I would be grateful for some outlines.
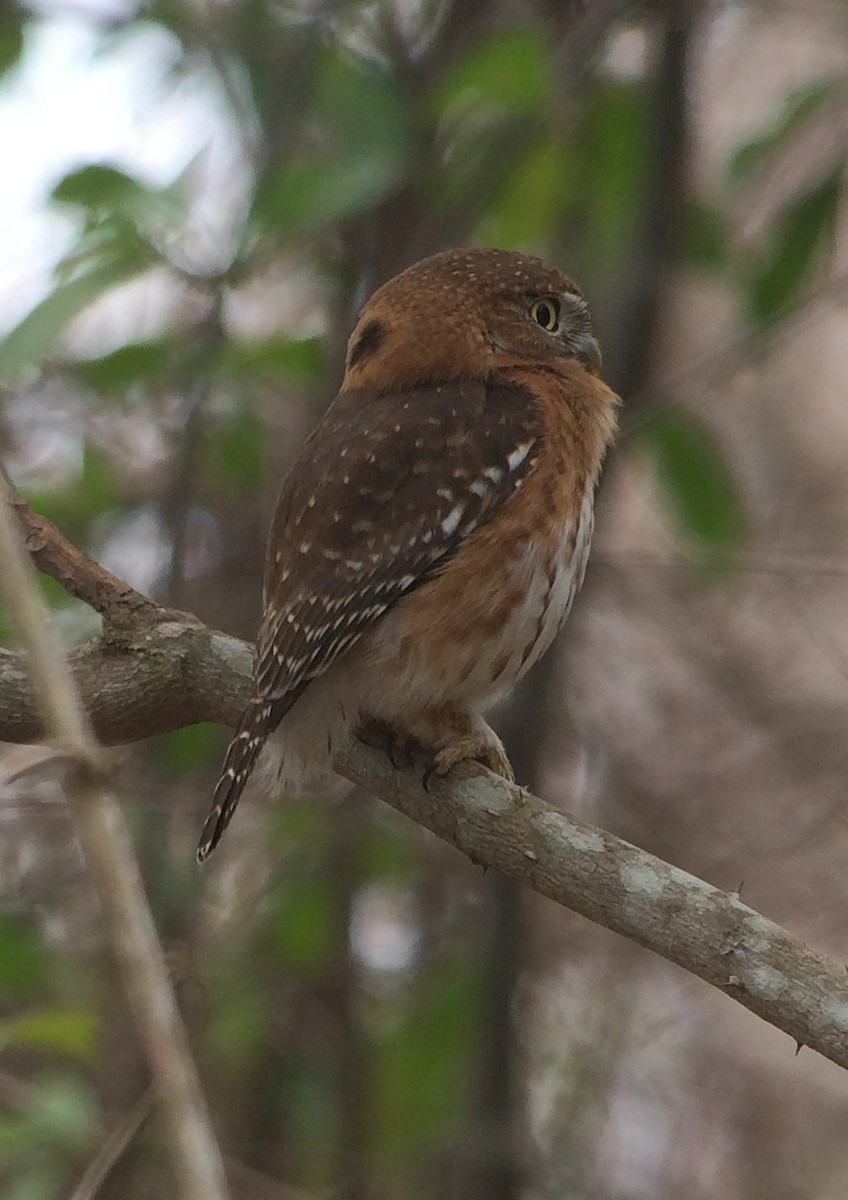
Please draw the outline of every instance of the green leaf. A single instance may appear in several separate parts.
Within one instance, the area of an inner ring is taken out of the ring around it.
[[[102,513],[117,506],[120,499],[119,479],[111,463],[101,450],[83,443],[79,474],[73,482],[53,490],[37,491],[22,489],[25,498],[33,509],[58,525],[66,536],[77,544],[85,544],[92,519]],[[42,587],[47,586],[45,593],[52,607],[63,607],[69,603],[67,595],[59,585],[45,576],[39,576]]]
[[[402,177],[408,155],[411,133],[407,103],[391,77],[337,52],[327,52],[318,66],[311,124],[315,128],[308,145],[299,149],[289,161],[266,176],[257,189],[252,215],[255,220],[288,238],[329,225],[377,203]]]
[[[728,263],[728,234],[723,217],[715,210],[693,201],[688,204],[684,217],[683,240],[681,251],[683,259],[692,266],[707,271],[713,271],[725,269]]]
[[[278,897],[278,903],[269,925],[270,944],[278,956],[294,971],[306,977],[318,976],[332,959],[335,945],[335,928],[330,883],[326,877],[313,875],[307,877],[303,875],[291,878]]]
[[[748,308],[752,318],[760,324],[767,324],[792,302],[809,276],[816,252],[822,243],[832,234],[841,197],[842,185],[841,171],[833,174],[784,209],[777,223],[769,253],[754,274],[747,287]]]
[[[220,726],[208,723],[198,723],[162,736],[159,740],[159,748],[158,761],[175,776],[179,776],[192,774],[222,758],[227,740],[227,733]]]
[[[92,164],[68,173],[53,189],[50,197],[56,202],[93,208],[121,209],[135,202],[144,190],[137,180],[114,168],[99,164]]]
[[[0,1161],[26,1169],[16,1171],[17,1186],[14,1191],[8,1186],[8,1176],[4,1175],[3,1197],[31,1197],[44,1200],[66,1194],[67,1183],[60,1189],[59,1182],[65,1174],[68,1164],[76,1161],[82,1151],[86,1151],[101,1128],[93,1089],[70,1076],[48,1076],[30,1082],[25,1107],[11,1116],[0,1120]]]
[[[216,1058],[219,1067],[238,1075],[244,1073],[246,1064],[260,1058],[268,1035],[265,1007],[258,999],[256,987],[250,983],[244,970],[240,979],[226,979],[227,987],[221,989],[217,997],[214,1012],[207,1031],[209,1045]]]
[[[41,1080],[33,1102],[27,1107],[27,1115],[31,1123],[44,1141],[54,1146],[76,1152],[88,1143],[98,1131],[99,1119],[93,1091],[89,1086],[69,1076],[55,1076]]]
[[[86,517],[94,516],[118,505],[120,494],[114,470],[108,459],[103,454],[86,443],[83,450],[82,469],[78,486],[80,494],[80,515]]]
[[[54,1010],[23,1015],[0,1022],[0,1051],[12,1046],[28,1046],[83,1058],[91,1057],[95,1047],[96,1021],[92,1012],[73,1010]]]
[[[434,99],[437,112],[449,120],[479,106],[499,108],[514,114],[527,116],[542,115],[552,96],[550,57],[538,33],[528,28],[515,28],[496,32],[484,41],[478,43],[449,70],[435,92]]]
[[[653,135],[645,88],[636,82],[604,81],[596,89],[587,106],[575,139],[574,147],[577,157],[572,170],[580,181],[580,195],[585,198],[582,210],[574,215],[594,261],[600,268],[616,265],[624,247],[629,245],[644,205],[644,193],[647,165],[650,161],[650,140]]]
[[[548,241],[557,229],[569,191],[570,182],[569,159],[565,148],[553,137],[546,135],[532,140],[526,154],[504,180],[480,227],[478,240],[480,244],[519,249],[532,249]]]
[[[373,160],[378,157],[399,167],[406,159],[411,120],[407,101],[390,73],[368,65],[363,61],[337,49],[328,49],[319,62],[316,74],[315,110],[319,122],[337,149],[352,157],[367,155]]]
[[[63,1180],[65,1173],[55,1163],[41,1162],[30,1162],[22,1175],[17,1175],[4,1190],[4,1200],[59,1200],[63,1193]]]
[[[52,190],[51,199],[57,203],[86,209],[92,214],[119,214],[139,226],[153,219],[177,219],[182,213],[177,199],[180,183],[163,188],[150,187],[114,167],[102,164],[91,164],[68,173]]]
[[[424,192],[436,209],[453,209],[465,223],[478,212],[483,216],[499,195],[506,179],[510,177],[516,158],[515,148],[524,146],[531,136],[526,120],[520,117],[488,114],[485,118],[471,122],[461,128],[443,159],[422,184]],[[517,204],[528,218],[534,202],[526,194],[517,198]]]
[[[174,346],[168,339],[128,344],[100,358],[78,361],[75,365],[75,374],[86,385],[108,399],[123,395],[140,385],[153,386],[165,376],[174,359]]]
[[[655,460],[660,478],[673,511],[683,531],[711,548],[726,549],[738,543],[744,530],[742,510],[734,480],[714,440],[707,430],[679,411],[673,410],[658,415],[646,426],[645,437]]]
[[[29,365],[39,362],[54,346],[60,334],[75,317],[115,281],[112,272],[92,272],[87,276],[56,287],[0,342],[0,377],[12,381]]]
[[[455,960],[439,965],[431,975],[419,979],[407,1005],[393,1013],[376,1038],[372,1054],[377,1132],[375,1143],[390,1162],[406,1159],[415,1150],[451,1133],[467,1110],[468,1085],[480,1027],[478,1010],[480,978],[479,965],[472,955],[462,961]]]
[[[7,10],[0,17],[0,74],[4,73],[13,67],[20,59],[24,48],[23,19],[20,13]]]
[[[364,878],[394,883],[407,886],[411,876],[415,873],[417,865],[415,848],[408,838],[399,834],[396,826],[373,823],[369,828],[368,833],[361,850],[361,869]]]
[[[769,159],[787,143],[793,134],[814,117],[821,108],[838,94],[844,85],[841,79],[833,78],[817,81],[798,90],[789,97],[776,121],[765,133],[741,146],[730,159],[729,172],[731,179],[740,182],[749,179],[765,167]]]
[[[112,287],[133,277],[151,265],[153,256],[144,252],[139,243],[132,247],[114,247],[112,258],[66,282],[60,283],[13,329],[0,342],[0,378],[12,384],[31,366],[40,362],[54,349],[60,336],[75,317]]]
[[[276,231],[289,237],[333,224],[376,203],[399,178],[398,165],[377,155],[373,158],[345,158],[334,161],[323,158],[290,162],[268,177],[256,197],[253,213],[263,224],[273,225]]]
[[[287,339],[275,337],[234,343],[229,341],[222,349],[218,362],[218,368],[223,376],[235,375],[239,377],[249,374],[275,381],[311,383],[320,378],[324,370],[323,343],[319,338],[297,339]]]
[[[262,472],[262,451],[265,433],[261,422],[250,406],[243,405],[228,424],[218,429],[210,442],[210,457],[215,477],[235,492],[246,495],[256,488]]]
[[[17,914],[6,912],[0,914],[0,995],[32,991],[43,988],[48,981],[51,969],[51,957],[39,936],[37,928],[31,920]]]

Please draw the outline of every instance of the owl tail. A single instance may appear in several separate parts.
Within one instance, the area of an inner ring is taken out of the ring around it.
[[[248,779],[272,726],[272,706],[265,701],[255,702],[249,704],[228,747],[221,775],[214,792],[212,807],[201,831],[197,851],[197,860],[202,863],[216,847],[231,820]]]

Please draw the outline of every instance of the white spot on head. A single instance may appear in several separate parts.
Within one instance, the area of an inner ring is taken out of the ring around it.
[[[476,480],[470,484],[470,491],[481,499],[485,498],[488,493],[488,486],[483,480]]]
[[[483,472],[483,475],[492,481],[496,485],[500,483],[503,478],[504,472],[500,467],[494,466],[486,468]]]
[[[300,544],[299,549],[300,554],[306,554],[310,551],[311,547],[311,543],[305,541]]]

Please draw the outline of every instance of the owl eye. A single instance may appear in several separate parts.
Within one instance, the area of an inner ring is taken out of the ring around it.
[[[558,301],[551,297],[531,302],[529,309],[529,316],[544,330],[552,333],[558,330],[560,315],[560,306]]]

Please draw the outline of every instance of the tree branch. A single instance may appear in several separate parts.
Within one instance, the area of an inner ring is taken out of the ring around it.
[[[393,769],[381,753],[356,743],[334,764],[340,773],[443,838],[480,865],[490,867],[685,968],[791,1036],[842,1066],[848,1068],[848,976],[844,967],[815,951],[732,896],[603,831],[579,822],[480,767],[463,763],[445,779],[433,778],[425,791],[417,771]],[[132,739],[201,720],[235,721],[250,687],[251,650],[246,644],[155,607],[152,614],[145,608],[137,632],[115,644],[100,639],[78,650],[71,659],[94,727],[105,741]],[[5,651],[0,656],[0,739],[31,740],[42,726],[19,657]]]
[[[252,649],[247,643],[207,628],[198,622],[177,619],[165,610],[158,610],[161,621],[146,620],[134,635],[122,637],[117,645],[106,634],[77,648],[67,656],[80,697],[100,743],[107,746],[131,742],[206,720],[234,725],[249,695]],[[0,740],[21,743],[43,740],[44,724],[28,679],[25,662],[19,654],[0,648]]]
[[[2,585],[16,629],[26,651],[27,666],[46,733],[73,765],[66,778],[66,790],[76,829],[110,929],[111,944],[123,973],[125,986],[158,1095],[166,1112],[176,1181],[185,1200],[226,1200],[227,1189],[221,1160],[144,891],[130,836],[116,798],[109,787],[105,766],[61,648],[50,627],[48,615],[11,506],[0,498],[0,561]],[[99,567],[90,584],[96,592]]]
[[[335,763],[340,773],[449,842],[480,866],[490,867],[664,957],[700,977],[792,1037],[800,1045],[809,1046],[843,1067],[848,1067],[848,976],[845,965],[834,963],[731,895],[604,831],[572,819],[521,788],[507,783],[481,767],[461,763],[444,780],[434,776],[425,791],[416,772],[394,770],[378,751],[359,745]]]
[[[135,624],[160,612],[155,603],[112,574],[66,539],[52,522],[36,514],[14,489],[4,471],[0,470],[0,500],[10,505],[17,518],[25,545],[36,567],[57,581],[69,595],[84,602],[104,617],[105,621],[121,626]]]

